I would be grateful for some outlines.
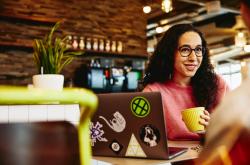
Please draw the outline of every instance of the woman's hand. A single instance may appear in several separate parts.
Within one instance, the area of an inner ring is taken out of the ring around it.
[[[200,115],[200,116],[202,120],[201,120],[198,122],[206,128],[208,126],[210,118],[210,115],[208,111],[206,110],[204,110],[204,114]]]
[[[210,116],[210,115],[208,111],[204,110],[204,114],[200,115],[201,119],[201,120],[198,122],[206,128],[209,124]],[[206,131],[204,130],[205,131],[198,132],[199,137],[200,135],[200,140],[201,144],[204,144],[205,140],[205,135]]]

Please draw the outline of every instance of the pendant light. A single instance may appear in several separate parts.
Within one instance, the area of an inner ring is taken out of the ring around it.
[[[162,0],[162,4],[161,7],[164,12],[168,13],[173,10],[172,0]]]

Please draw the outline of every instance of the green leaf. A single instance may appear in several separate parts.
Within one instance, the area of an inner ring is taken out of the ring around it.
[[[62,38],[58,37],[54,37],[54,33],[59,27],[61,22],[57,22],[51,29],[49,33],[42,39],[35,39],[34,42],[33,46],[34,50],[33,57],[34,61],[37,66],[38,72],[40,73],[41,66],[42,66],[45,74],[56,74],[60,73],[63,68],[64,67],[70,63],[75,58],[73,57],[81,55],[83,54],[82,50],[81,52],[68,51],[69,47],[68,49],[66,44],[67,38],[67,36],[66,36]]]
[[[72,62],[73,58],[74,57],[69,57],[71,58],[67,58],[61,65],[59,69],[59,71],[60,73],[63,68],[65,66]]]

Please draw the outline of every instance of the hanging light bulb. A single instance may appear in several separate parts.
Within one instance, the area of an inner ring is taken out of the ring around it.
[[[163,28],[161,27],[157,27],[156,29],[156,33],[162,33],[163,32]]]
[[[151,7],[149,6],[144,6],[143,8],[143,12],[147,14],[151,12]]]
[[[162,0],[162,10],[167,13],[168,13],[173,10],[172,1],[173,0]]]
[[[235,36],[235,45],[239,47],[244,47],[245,44],[246,46],[247,41],[245,33],[242,31],[238,31],[236,35]]]

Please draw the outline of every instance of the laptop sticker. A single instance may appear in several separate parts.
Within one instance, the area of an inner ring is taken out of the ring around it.
[[[132,102],[131,100],[131,110],[134,115],[141,118],[144,117],[146,117],[150,112],[150,105],[147,99],[143,97],[140,96],[138,97],[133,98]]]
[[[115,139],[111,142],[113,143],[110,143],[109,147],[112,151],[118,155],[123,148],[123,146]]]
[[[91,142],[91,146],[94,146],[97,141],[97,140],[102,142],[106,142],[108,141],[104,136],[103,138],[104,132],[104,131],[100,129],[104,126],[98,122],[95,123],[97,124],[93,124],[93,122],[91,122],[90,125]]]
[[[140,138],[143,142],[145,144],[150,147],[154,147],[155,146],[159,143],[160,139],[160,133],[158,129],[152,125],[148,124],[145,125],[140,128],[140,133],[139,131],[140,137]]]
[[[135,134],[132,134],[130,139],[129,144],[127,148],[127,150],[125,156],[138,157],[147,157],[143,150],[142,149],[135,136],[133,135]]]
[[[113,114],[114,117],[111,121],[110,119],[110,123],[105,117],[101,116],[98,117],[102,119],[107,123],[107,124],[110,128],[116,132],[121,132],[125,129],[126,125],[126,121],[122,115],[117,111]]]

